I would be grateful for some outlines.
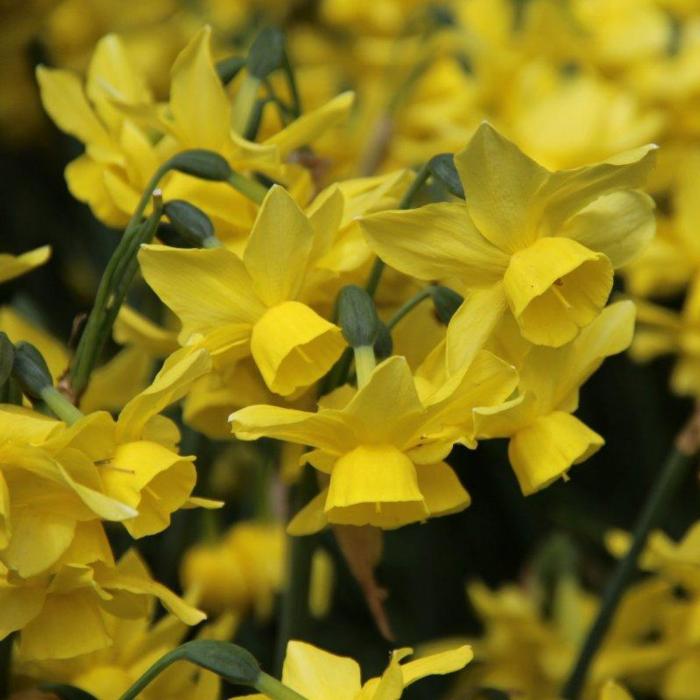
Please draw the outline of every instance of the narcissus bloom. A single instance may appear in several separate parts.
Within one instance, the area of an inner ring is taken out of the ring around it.
[[[147,282],[182,322],[179,338],[182,345],[200,345],[208,350],[217,366],[225,367],[252,356],[268,388],[277,394],[288,396],[312,384],[327,372],[338,358],[345,345],[340,329],[323,318],[303,301],[304,285],[317,251],[318,242],[311,222],[302,212],[286,190],[275,185],[265,198],[241,258],[225,248],[206,250],[175,249],[156,245],[144,246],[139,255],[142,272]]]
[[[172,355],[165,363],[151,385],[127,403],[116,422],[108,412],[101,411],[89,414],[47,441],[43,446],[60,462],[68,461],[76,469],[80,468],[84,479],[90,474],[96,490],[110,499],[129,507],[136,515],[121,521],[132,536],[139,537],[156,533],[168,526],[171,514],[188,503],[196,481],[194,458],[178,455],[179,431],[173,422],[159,414],[165,408],[182,397],[194,381],[210,370],[210,360],[206,351],[199,349],[194,351],[182,350]],[[90,505],[90,495],[84,497]]]
[[[437,203],[411,210],[383,212],[364,218],[361,222],[376,253],[394,268],[423,280],[448,279],[459,289],[493,290],[490,316],[497,319],[508,306],[524,337],[535,344],[558,347],[574,339],[578,332],[597,316],[607,301],[612,285],[613,269],[626,263],[642,250],[654,232],[653,202],[649,196],[632,188],[641,185],[652,164],[655,146],[648,146],[613,157],[600,164],[552,173],[536,163],[484,122],[463,152],[454,157],[466,195],[466,202]]]
[[[185,590],[197,590],[199,605],[208,612],[221,612],[228,611],[243,613],[253,608],[258,615],[267,616],[272,610],[275,595],[282,586],[284,567],[284,530],[280,524],[272,522],[241,522],[235,524],[219,541],[212,543],[205,542],[194,546],[185,553],[181,567],[181,577]]]
[[[52,249],[48,246],[44,246],[17,256],[4,253],[0,253],[0,283],[5,282],[22,275],[31,270],[44,264],[49,259]]]
[[[494,406],[506,399],[516,384],[514,369],[488,352],[478,354],[472,365],[422,401],[406,359],[398,356],[391,357],[376,367],[365,385],[352,397],[352,391],[342,390],[334,396],[337,407],[320,409],[315,413],[270,406],[251,406],[235,412],[230,418],[234,434],[245,441],[267,436],[314,447],[302,457],[320,471],[330,475],[329,485],[298,514],[288,528],[291,534],[307,534],[321,529],[326,523],[374,526],[392,528],[461,510],[469,505],[470,499],[451,468],[444,461],[461,432],[449,428],[461,422],[462,416],[476,406]]]
[[[405,648],[393,651],[390,663],[382,676],[370,679],[362,684],[360,667],[353,659],[337,656],[300,641],[293,640],[288,643],[282,678],[283,683],[309,700],[398,700],[402,695],[404,689],[426,676],[448,674],[463,668],[473,659],[471,648],[466,645],[401,664],[402,660],[413,653],[413,649]],[[244,696],[249,700],[263,700],[267,695]]]
[[[107,633],[114,642],[108,647],[67,659],[27,660],[20,654],[16,655],[13,662],[18,676],[36,680],[42,683],[65,683],[81,689],[103,700],[117,700],[159,658],[179,645],[190,631],[188,625],[175,614],[170,613],[154,621],[156,598],[148,599],[142,614],[134,618],[119,617],[105,612],[102,616]],[[173,700],[219,700],[222,679],[212,672],[176,664],[162,673],[139,695],[146,700],[158,700],[166,697]],[[231,615],[224,615],[215,622],[202,628],[196,638],[217,639],[230,639],[235,631],[236,621]],[[145,577],[149,575],[143,564],[132,552],[127,557],[136,574],[141,569]]]
[[[630,344],[633,336],[635,308],[631,301],[622,301],[608,307],[568,345],[557,349],[534,346],[527,354],[521,371],[518,396],[492,408],[478,408],[474,410],[474,427],[477,438],[510,437],[508,455],[523,493],[527,495],[543,488],[562,476],[574,464],[580,463],[596,452],[604,443],[604,439],[572,415],[578,406],[578,389],[600,365],[606,357],[624,351]]]
[[[167,609],[188,625],[194,625],[206,618],[204,614],[189,605],[165,587],[151,579],[137,555],[128,552],[115,568],[99,562],[93,565],[66,565],[53,575],[39,576],[23,580],[8,576],[6,571],[0,572],[0,601],[7,614],[2,616],[0,627],[0,639],[19,629],[19,653],[23,659],[66,659],[107,647],[114,642],[105,616],[114,615],[127,618],[138,618],[147,615],[153,597],[158,598]]]
[[[670,378],[670,385],[674,393],[685,396],[700,397],[700,278],[696,278],[692,282],[680,313],[649,302],[637,301],[639,326],[631,347],[631,356],[639,362],[648,361],[656,357],[669,354],[677,355],[677,359]]]

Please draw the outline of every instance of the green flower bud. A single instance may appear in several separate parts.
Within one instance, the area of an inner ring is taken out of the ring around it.
[[[338,298],[338,318],[344,337],[352,348],[373,346],[378,336],[380,323],[373,300],[365,290],[355,285],[349,285],[341,289]]]

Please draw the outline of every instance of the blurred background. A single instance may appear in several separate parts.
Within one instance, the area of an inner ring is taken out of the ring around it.
[[[16,254],[49,242],[54,250],[50,264],[0,288],[0,326],[30,321],[52,337],[59,354],[69,346],[74,319],[89,310],[100,275],[119,238],[119,231],[105,226],[67,190],[62,170],[82,152],[82,145],[58,130],[43,112],[34,75],[38,63],[86,73],[95,43],[107,33],[117,33],[158,99],[166,99],[172,60],[203,23],[211,24],[218,58],[243,54],[258,30],[269,23],[284,27],[305,108],[314,108],[345,89],[355,90],[358,98],[350,122],[319,146],[327,180],[415,167],[437,153],[460,150],[483,118],[489,119],[538,161],[551,168],[574,167],[653,140],[663,146],[650,190],[657,200],[660,237],[651,253],[617,282],[618,291],[658,301],[682,315],[685,290],[700,263],[691,239],[700,235],[693,212],[700,134],[700,2],[672,0],[467,0],[444,3],[415,0],[330,0],[277,2],[260,0],[0,0],[0,250]],[[466,584],[480,580],[490,588],[545,577],[560,566],[573,567],[584,590],[599,591],[614,562],[603,546],[603,534],[613,527],[630,528],[675,434],[692,407],[693,386],[674,396],[669,385],[676,358],[666,356],[641,365],[624,355],[610,359],[582,390],[580,418],[606,439],[606,447],[562,481],[525,500],[508,465],[505,442],[489,441],[473,452],[458,447],[450,458],[474,502],[465,512],[387,533],[378,579],[388,592],[387,607],[397,643],[383,642],[330,533],[315,536],[312,548],[330,556],[331,567],[322,564],[320,615],[309,624],[307,641],[359,660],[368,676],[382,672],[389,648],[479,635],[484,622],[467,597]],[[199,494],[227,501],[218,512],[180,511],[167,531],[137,543],[157,579],[180,591],[183,553],[257,514],[254,493],[260,471],[270,470],[274,445],[253,446],[204,437],[183,424],[182,453],[198,455]],[[218,606],[238,608],[243,616],[235,638],[271,667],[277,616],[247,591]],[[666,524],[671,535],[679,536],[697,516],[700,496],[695,478],[676,501]],[[154,302],[144,285],[136,285],[129,302],[147,316]],[[443,683],[430,680],[411,689],[408,698],[434,698]],[[388,123],[392,126],[383,146],[368,160],[367,142]],[[112,533],[117,550],[129,545],[116,528]],[[222,564],[211,564],[211,576],[221,580]],[[279,538],[271,551],[281,563]]]

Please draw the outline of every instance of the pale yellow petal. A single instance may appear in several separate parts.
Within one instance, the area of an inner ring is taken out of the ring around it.
[[[360,669],[357,663],[351,658],[336,656],[304,642],[292,640],[288,644],[283,670],[282,682],[309,700],[353,700],[361,688]]]
[[[275,185],[270,189],[261,206],[243,255],[243,261],[259,297],[268,306],[296,298],[303,284],[309,256],[313,245],[314,233],[311,224],[289,193],[282,187]]]
[[[510,441],[508,455],[524,495],[528,495],[545,487],[565,474],[571,466],[585,460],[601,448],[604,443],[604,439],[572,415],[561,412],[555,412],[548,415],[539,417],[530,425],[516,432]]]
[[[401,665],[401,670],[406,687],[418,680],[430,675],[445,675],[462,669],[475,658],[471,646],[464,645],[459,647],[420,658]]]
[[[508,264],[508,256],[482,236],[473,223],[464,203],[437,203],[410,210],[385,211],[362,218],[360,222],[370,245],[380,258],[399,271],[424,280],[439,280],[455,277],[470,288],[490,286],[501,279]]]
[[[7,281],[24,274],[46,263],[51,255],[51,250],[50,246],[44,246],[17,256],[9,255],[11,254],[0,253],[0,283]]]
[[[230,106],[224,88],[215,70],[210,48],[211,30],[207,25],[199,31],[180,54],[173,65],[170,98],[170,107],[178,136],[183,146],[190,148],[204,148],[220,152],[228,143]]]
[[[483,122],[466,148],[455,156],[455,163],[465,190],[468,210],[472,220],[483,236],[503,251],[512,253],[531,243],[536,237],[533,203],[538,191],[547,180],[549,173],[496,131],[491,125]]]

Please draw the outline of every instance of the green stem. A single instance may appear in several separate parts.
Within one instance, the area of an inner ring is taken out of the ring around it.
[[[69,425],[71,425],[84,417],[84,414],[65,397],[65,396],[52,386],[48,386],[41,391],[41,398],[55,416]]]
[[[306,698],[283,684],[275,678],[261,671],[258,681],[255,683],[255,688],[273,700],[306,700]]]
[[[399,204],[399,209],[403,210],[410,209],[412,206],[414,197],[423,186],[429,177],[430,173],[429,165],[426,161],[417,172],[416,176],[402,198]],[[385,264],[381,259],[377,258],[374,263],[367,282],[365,288],[372,299],[375,295],[385,266]]]
[[[0,698],[5,698],[9,697],[10,686],[11,682],[11,667],[14,633],[9,633],[4,639],[0,640]]]
[[[432,295],[432,287],[426,287],[405,303],[393,314],[386,324],[387,328],[391,330],[407,315],[424,300],[430,298]]]
[[[589,631],[576,663],[562,692],[562,699],[567,700],[578,700],[586,682],[588,671],[609,628],[620,600],[636,569],[638,559],[645,546],[650,531],[657,526],[664,515],[669,503],[678,490],[693,464],[693,459],[698,451],[698,426],[700,419],[697,411],[677,439],[674,447],[669,454],[653,486],[632,533],[632,542],[629,550],[617,566],[603,593],[601,605],[596,618]]]
[[[286,577],[287,585],[283,592],[281,602],[275,663],[275,671],[281,673],[288,641],[295,638],[306,639],[309,621],[308,594],[310,578],[310,570],[314,541],[314,536],[287,536]],[[306,465],[299,479],[291,488],[289,501],[290,505],[290,512],[293,516],[316,495],[318,489],[313,469]]]
[[[373,371],[376,366],[376,357],[372,346],[360,346],[353,348],[355,363],[355,369],[357,377],[357,385],[359,389],[365,386],[369,380]]]
[[[84,391],[106,340],[105,331],[111,332],[111,327],[105,330],[105,319],[107,307],[114,290],[119,284],[141,242],[138,235],[143,214],[160,181],[170,168],[169,160],[157,169],[146,187],[117,247],[109,261],[99,285],[94,304],[79,342],[69,370],[69,385],[71,393],[78,399]]]
[[[267,188],[261,184],[236,172],[232,172],[228,180],[229,184],[235,189],[243,194],[257,204],[261,204],[268,192]]]

